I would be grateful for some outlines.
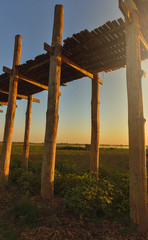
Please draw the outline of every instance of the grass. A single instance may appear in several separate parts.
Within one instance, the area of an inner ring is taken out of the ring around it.
[[[73,214],[79,214],[87,217],[91,219],[91,221],[98,222],[105,218],[114,219],[115,215],[118,216],[118,219],[122,218],[123,223],[129,223],[129,219],[128,215],[129,211],[128,206],[128,166],[129,156],[128,149],[110,148],[100,148],[100,163],[99,184],[89,178],[89,162],[90,152],[85,150],[84,147],[76,146],[57,146],[55,181],[55,194],[60,198],[64,198],[64,207]],[[60,220],[56,212],[45,211],[43,204],[39,202],[34,204],[31,197],[40,195],[40,187],[41,169],[43,154],[43,144],[31,144],[30,147],[29,168],[26,172],[21,166],[21,159],[23,148],[23,144],[13,144],[12,151],[9,183],[6,189],[0,198],[0,206],[3,210],[0,215],[0,239],[18,239],[18,236],[26,225],[30,227],[40,225],[40,219],[48,218],[47,222],[51,224],[60,223]],[[2,146],[0,143],[0,153]],[[16,189],[12,191],[14,185]]]

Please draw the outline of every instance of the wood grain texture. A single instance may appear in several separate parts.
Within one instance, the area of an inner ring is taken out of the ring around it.
[[[11,75],[10,79],[9,90],[9,94],[7,111],[6,116],[4,133],[2,150],[1,159],[0,169],[2,181],[8,181],[9,172],[10,160],[11,150],[12,144],[12,140],[14,123],[16,104],[17,93],[18,81],[16,77],[15,79],[15,70],[16,70],[15,66],[20,64],[21,54],[22,42],[22,38],[20,35],[16,35],[15,40],[14,52],[13,61],[13,67],[12,67],[14,75]]]
[[[142,76],[141,73],[141,62],[140,45],[140,41],[139,34],[140,36],[139,25],[139,17],[132,5],[129,5],[130,11],[131,12],[133,21],[130,24],[126,23],[126,46],[127,44],[126,53],[126,63],[127,67],[126,70],[127,82],[128,104],[128,114],[129,136],[129,142],[130,174],[130,213],[131,221],[141,227],[147,228],[148,224],[147,213],[147,181],[146,164],[145,141],[145,120],[143,114],[142,84],[141,81]]]
[[[28,101],[26,113],[25,129],[24,140],[23,150],[22,163],[23,167],[27,169],[28,168],[28,164],[29,150],[29,143],[30,131],[31,119],[32,105],[33,99],[33,95],[31,95],[28,97]]]
[[[60,78],[61,74],[61,46],[62,42],[63,22],[64,8],[60,5],[56,5],[55,10],[54,21],[52,41],[52,47],[54,47],[54,53],[50,58],[49,82],[48,94],[48,98],[46,118],[46,126],[44,146],[43,161],[42,169],[41,184],[41,195],[44,200],[52,200],[52,199],[54,195],[54,174],[55,166],[56,146],[58,123],[59,115],[58,117],[59,101]]]
[[[98,74],[94,74],[94,79],[92,79],[92,93],[91,110],[91,143],[90,160],[90,171],[93,178],[94,176],[97,180],[98,175],[99,163],[99,140],[100,122],[100,117],[99,113],[100,109],[99,96],[99,87]]]

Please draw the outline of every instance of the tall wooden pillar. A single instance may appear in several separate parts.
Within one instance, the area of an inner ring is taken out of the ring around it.
[[[52,41],[52,47],[54,47],[54,53],[50,58],[49,82],[48,99],[46,118],[46,127],[44,145],[43,161],[41,181],[41,195],[43,199],[47,199],[51,200],[53,198],[54,192],[54,176],[55,164],[56,146],[58,123],[59,116],[58,118],[59,98],[60,81],[61,69],[61,49],[62,41],[63,23],[64,7],[61,5],[56,5],[55,10],[54,21]]]
[[[26,169],[28,168],[28,164],[29,150],[29,141],[30,133],[31,117],[32,107],[33,95],[31,95],[28,97],[28,101],[26,113],[25,131],[24,138],[23,153],[22,160],[22,164]]]
[[[99,85],[98,74],[95,74],[94,77],[94,79],[92,79],[92,93],[91,110],[91,143],[90,160],[90,171],[92,176],[97,178],[98,177],[99,161],[99,116],[100,107],[99,98]]]
[[[130,23],[126,22],[126,72],[127,82],[128,104],[128,115],[129,137],[129,152],[130,164],[129,162],[130,170],[130,213],[131,221],[136,224],[141,228],[144,228],[148,226],[147,217],[147,181],[145,149],[145,131],[144,127],[145,121],[143,114],[142,86],[141,79],[142,81],[141,66],[140,39],[139,36],[139,18],[138,14],[134,8],[130,4],[129,7],[132,17],[132,22]]]
[[[8,105],[7,109],[5,125],[3,142],[1,160],[1,167],[0,165],[1,172],[1,176],[3,181],[7,181],[8,180],[9,172],[10,159],[12,142],[13,131],[15,114],[16,104],[17,90],[18,84],[18,80],[15,76],[16,68],[15,66],[20,64],[21,54],[22,42],[22,38],[20,35],[16,35],[15,40],[14,52],[13,63],[13,68],[12,66],[13,71],[13,75],[10,76],[9,91]]]

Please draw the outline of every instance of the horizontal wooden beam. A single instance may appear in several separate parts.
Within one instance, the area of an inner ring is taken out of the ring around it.
[[[48,59],[45,60],[39,63],[35,64],[34,65],[29,67],[29,68],[26,69],[26,73],[27,73],[45,64],[50,62],[50,60]]]
[[[17,97],[24,99],[27,99],[28,101],[29,96],[24,95],[20,94],[17,94]],[[5,91],[1,89],[0,88],[0,93],[3,93],[9,95],[9,92]],[[35,98],[33,98],[33,102],[40,103],[40,100]]]
[[[76,64],[72,61],[63,55],[61,56],[62,60],[63,61],[67,64],[79,71],[85,75],[91,78],[92,79],[94,79],[94,74],[87,71],[81,68],[80,66]],[[99,82],[99,83],[103,85],[103,81],[98,78]]]
[[[37,86],[45,90],[48,90],[48,86],[45,85],[35,81],[23,75],[18,73],[16,76],[18,79],[25,81],[32,84],[33,85]]]
[[[3,105],[8,106],[8,102],[0,102],[0,105]],[[16,108],[18,108],[18,105],[16,105]]]
[[[44,50],[46,51],[51,55],[55,54],[54,53],[54,48],[49,45],[46,43],[44,43]]]
[[[140,30],[140,35],[139,36],[141,41],[147,50],[148,50],[148,44],[141,32]]]
[[[126,3],[122,0],[119,0],[119,8],[128,22],[131,22],[132,20],[130,15],[130,11],[129,10],[125,4]]]
[[[91,78],[92,79],[94,79],[94,74],[89,72],[78,65],[76,64],[72,61],[66,57],[62,54],[61,55],[62,62],[63,60],[65,63],[79,71],[85,75]],[[44,43],[44,49],[49,52],[49,54],[53,55],[53,51],[54,51],[52,47],[46,43]],[[98,78],[100,84],[103,84],[103,81]]]
[[[9,68],[8,68],[5,66],[3,66],[3,72],[8,73],[10,75],[14,74],[13,73],[13,70]]]
[[[8,104],[8,102],[0,102],[0,105],[3,105],[7,106]]]
[[[0,113],[3,113],[3,110],[0,110]]]
[[[19,73],[17,73],[16,77],[21,80],[25,81],[39,87],[43,89],[48,90],[48,86],[45,85],[35,81]],[[12,70],[4,66],[3,69],[3,71],[9,74],[12,74]]]
[[[20,74],[16,74],[18,75],[15,77],[17,77],[21,80],[25,81],[39,87],[45,90],[48,90],[48,86],[45,85],[35,81],[29,78],[27,78],[27,77]]]

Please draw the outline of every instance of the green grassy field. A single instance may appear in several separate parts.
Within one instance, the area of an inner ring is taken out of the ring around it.
[[[129,168],[129,149],[119,148],[100,148],[100,164],[112,169],[119,170],[124,172],[128,172]],[[83,148],[82,146],[82,150],[77,150],[78,147],[71,147],[63,145],[64,146],[57,146],[56,159],[56,161],[64,161],[69,164],[75,164],[82,167],[89,168],[89,162],[90,152],[85,150],[84,146]],[[30,147],[30,151],[29,160],[37,162],[42,162],[43,156],[43,144],[31,144]],[[12,157],[11,155],[12,162],[17,156],[17,158],[21,158],[23,150],[23,145],[21,144],[13,144],[12,149]],[[1,152],[2,144],[0,144],[0,154]]]
[[[97,182],[89,177],[89,162],[90,152],[85,150],[85,148],[80,146],[78,147],[63,145],[65,146],[57,146],[55,178],[55,198],[63,204],[60,207],[65,215],[67,211],[74,216],[80,216],[87,217],[90,221],[98,224],[105,219],[109,219],[111,221],[117,220],[121,222],[125,225],[129,224],[128,177],[128,170],[129,154],[128,149],[112,148],[100,148],[100,162],[99,181]],[[31,229],[35,227],[40,227],[43,223],[46,228],[47,224],[45,220],[51,221],[51,224],[60,224],[61,219],[57,211],[46,207],[40,198],[41,174],[41,170],[43,155],[43,144],[31,144],[30,149],[29,164],[28,171],[22,168],[21,164],[21,160],[23,148],[23,144],[13,144],[12,151],[9,181],[5,189],[1,189],[0,202],[0,239],[24,239],[19,237],[27,226]],[[0,154],[2,146],[0,143]],[[33,199],[39,199],[36,201]]]

